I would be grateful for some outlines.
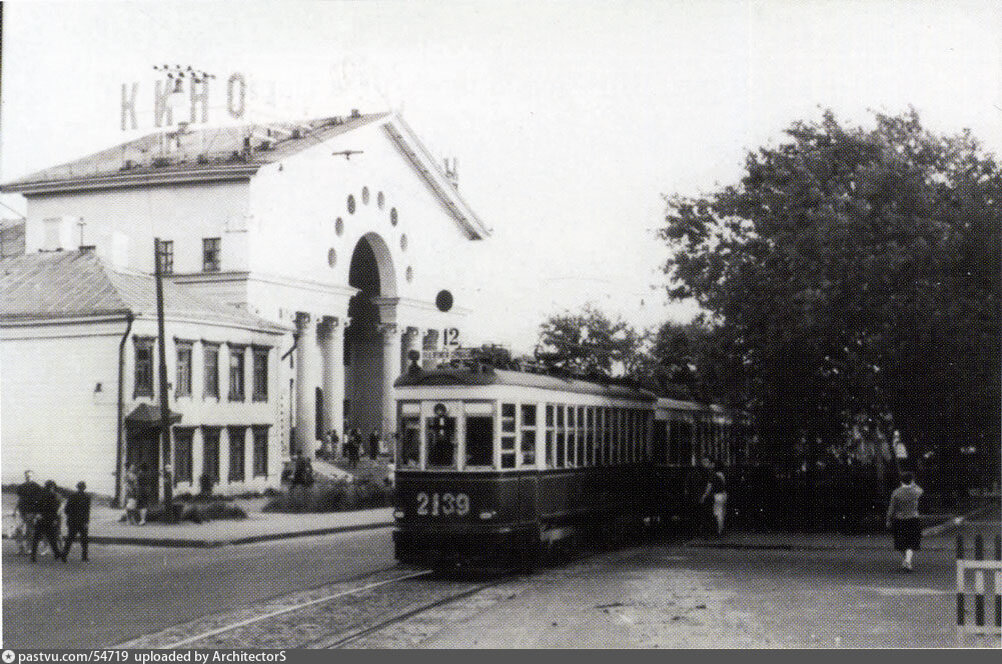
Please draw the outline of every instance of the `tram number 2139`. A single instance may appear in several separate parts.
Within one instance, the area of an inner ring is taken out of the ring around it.
[[[469,513],[470,507],[470,500],[468,495],[464,493],[432,493],[420,492],[416,494],[417,510],[417,515],[422,516],[463,516]]]

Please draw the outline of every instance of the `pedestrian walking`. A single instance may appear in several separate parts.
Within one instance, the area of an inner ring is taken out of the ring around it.
[[[39,541],[44,537],[52,550],[56,560],[64,559],[58,541],[58,521],[61,502],[56,490],[56,485],[54,481],[48,479],[40,495],[39,510],[35,523],[35,530],[32,538],[31,555],[31,561],[36,562]]]
[[[892,492],[887,511],[886,524],[888,528],[892,529],[895,549],[903,554],[901,565],[901,571],[909,572],[913,570],[913,553],[920,549],[921,537],[921,523],[918,510],[919,501],[924,490],[915,483],[915,478],[912,472],[906,471],[901,474],[901,485]]]
[[[351,431],[346,445],[348,457],[348,464],[349,468],[356,468],[360,457],[360,449],[362,442],[360,430],[356,428]]]
[[[292,461],[292,474],[290,484],[290,495],[295,495],[297,492],[306,495],[308,487],[312,484],[312,466],[309,460],[297,450]]]
[[[146,463],[142,462],[139,467],[137,477],[136,508],[138,512],[138,525],[145,525],[147,518],[147,514],[150,501],[155,494],[154,487],[155,477]]]
[[[65,562],[74,541],[79,537],[82,555],[81,560],[88,561],[88,549],[89,539],[88,532],[90,516],[91,497],[86,491],[86,483],[82,481],[77,484],[77,492],[70,495],[66,502],[64,509],[67,518],[68,532],[62,557]]]
[[[714,522],[716,535],[721,536],[724,530],[727,498],[726,487],[726,479],[719,464],[715,464],[705,457],[702,464],[706,472],[707,482],[700,500],[701,504],[708,506]]]
[[[369,455],[371,460],[375,461],[378,457],[381,445],[381,437],[378,430],[374,429],[369,437]]]
[[[134,467],[131,463],[126,465],[124,477],[124,503],[126,515],[126,520],[129,525],[138,525],[138,508],[137,504],[138,488],[138,478]]]
[[[17,487],[16,492],[18,499],[14,512],[15,522],[12,537],[17,543],[18,555],[24,555],[28,553],[34,530],[34,525],[39,511],[41,498],[43,493],[42,487],[32,480],[32,470],[26,470],[24,474],[25,482]]]

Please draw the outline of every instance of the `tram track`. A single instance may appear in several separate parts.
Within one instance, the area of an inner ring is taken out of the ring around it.
[[[472,615],[520,592],[531,583],[542,580],[553,573],[558,574],[596,555],[599,551],[580,551],[564,558],[546,572],[528,577],[507,571],[479,580],[437,576],[433,570],[394,566],[349,579],[279,596],[228,612],[209,615],[113,646],[128,649],[225,648],[284,649],[295,648],[324,649],[382,647],[414,647],[448,621]]]
[[[326,584],[317,588],[281,596],[234,611],[207,616],[114,646],[118,648],[149,648],[164,649],[187,648],[333,648],[348,647],[373,634],[427,611],[476,594],[486,589],[513,580],[509,574],[486,581],[467,581],[452,579],[433,578],[433,570],[414,570],[396,566],[351,580]]]

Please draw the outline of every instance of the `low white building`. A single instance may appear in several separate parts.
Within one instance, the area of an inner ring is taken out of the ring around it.
[[[155,281],[149,275],[115,267],[87,249],[29,254],[0,261],[0,428],[4,482],[16,482],[27,468],[68,488],[83,479],[96,494],[121,495],[116,482],[126,463],[162,469]],[[289,329],[195,294],[169,282],[164,284],[166,356],[173,438],[174,493],[198,492],[200,475],[210,475],[217,493],[237,493],[279,486],[282,467],[280,436],[279,345]]]

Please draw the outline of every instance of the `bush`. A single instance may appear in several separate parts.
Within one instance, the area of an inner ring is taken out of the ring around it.
[[[393,493],[392,489],[369,482],[350,483],[342,482],[334,482],[314,485],[306,489],[298,489],[294,492],[278,495],[265,505],[262,511],[284,513],[321,513],[338,512],[383,507],[391,505],[393,500]]]
[[[187,506],[181,503],[175,503],[174,508],[181,511],[180,520],[198,524],[214,520],[240,520],[248,518],[246,512],[238,506],[216,501],[208,504]],[[168,517],[167,511],[162,505],[148,510],[147,515],[147,521],[154,522],[168,523],[172,521]]]

